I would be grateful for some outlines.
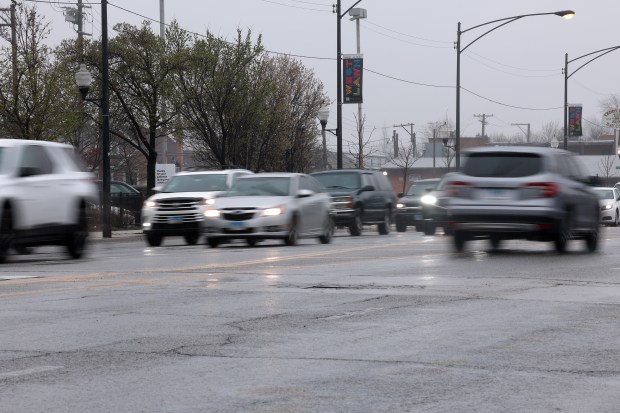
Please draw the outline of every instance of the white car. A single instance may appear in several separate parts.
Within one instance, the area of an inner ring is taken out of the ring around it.
[[[155,188],[159,192],[145,200],[141,213],[142,227],[148,246],[160,246],[165,236],[182,236],[188,245],[193,245],[197,243],[203,230],[204,216],[204,211],[208,204],[219,194],[229,189],[238,178],[251,174],[251,171],[242,169],[228,169],[230,170],[182,172],[175,175],[161,188]]]
[[[71,145],[44,141],[9,139],[0,139],[0,262],[4,262],[11,247],[20,253],[30,253],[32,247],[42,245],[61,245],[65,247],[72,258],[80,258],[85,250],[88,234],[88,206],[98,202],[98,190],[92,174],[83,171],[81,162]]]
[[[617,188],[609,187],[598,187],[594,189],[599,198],[600,210],[600,220],[602,224],[618,226],[620,219],[620,193]]]
[[[318,181],[309,175],[298,173],[262,173],[244,177],[235,182],[230,191],[215,199],[214,203],[205,210],[207,243],[213,249],[223,242],[234,239],[243,239],[251,246],[264,239],[282,239],[286,245],[295,245],[298,239],[304,237],[317,237],[321,243],[329,243],[332,238],[334,227],[330,212],[331,198]]]

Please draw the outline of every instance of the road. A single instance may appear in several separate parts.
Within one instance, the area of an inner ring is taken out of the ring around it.
[[[302,240],[297,247],[285,247],[270,241],[251,249],[240,243],[210,250],[203,245],[185,246],[181,239],[166,239],[162,247],[148,248],[140,238],[95,241],[86,260],[71,261],[55,248],[42,248],[27,256],[13,256],[0,267],[0,411],[4,413],[53,412],[188,412],[617,412],[620,405],[620,266],[617,251],[620,246],[620,228],[605,228],[599,253],[587,254],[582,241],[570,241],[567,255],[556,254],[551,244],[509,241],[500,252],[492,252],[482,240],[468,244],[464,253],[454,253],[449,238],[442,235],[426,236],[412,231],[381,236],[371,229],[358,238],[339,231],[332,244],[322,245],[315,240]]]

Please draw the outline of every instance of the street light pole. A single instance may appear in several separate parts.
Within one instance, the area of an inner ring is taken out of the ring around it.
[[[620,45],[598,50],[575,58],[570,60],[568,58],[568,53],[565,54],[564,77],[564,140],[564,149],[568,150],[568,133],[569,135],[568,126],[568,79],[574,74],[586,65],[599,58],[620,48]],[[598,55],[592,58],[577,68],[570,74],[568,74],[568,64],[585,57],[591,56],[597,54]]]
[[[569,9],[564,11],[541,13],[537,13],[521,15],[498,19],[480,24],[465,30],[461,30],[461,22],[458,22],[457,31],[457,39],[455,47],[457,52],[457,66],[456,73],[457,77],[456,84],[456,120],[455,143],[455,166],[457,170],[460,168],[460,97],[460,57],[461,53],[474,43],[484,36],[501,27],[517,20],[527,17],[549,15],[556,15],[566,19],[572,18],[575,13]],[[494,23],[500,23],[483,33],[470,42],[465,47],[461,48],[461,35],[469,31]]]
[[[362,1],[362,0],[357,1],[348,9],[343,13],[341,13],[341,0],[337,0],[335,7],[335,11],[337,19],[337,95],[337,128],[336,132],[337,142],[337,169],[342,169],[343,165],[342,152],[342,71],[341,73],[342,68],[341,37],[341,19],[346,15],[349,10]]]
[[[354,8],[349,10],[349,15],[351,16],[350,20],[355,20],[356,24],[357,53],[361,55],[360,36],[360,20],[366,18],[367,18],[367,10],[362,8]],[[359,147],[358,160],[359,169],[363,169],[363,154],[362,147],[363,149],[362,122],[362,103],[358,103],[358,126],[357,124],[358,132],[358,143]]]
[[[322,170],[327,170],[327,156],[326,133],[326,127],[330,112],[329,110],[329,106],[325,105],[318,112],[318,116],[322,129],[322,145],[323,143],[322,152]]]
[[[102,236],[105,238],[111,238],[111,207],[110,186],[111,182],[110,171],[110,156],[109,158],[110,146],[109,111],[109,71],[108,56],[109,56],[108,43],[107,0],[101,0],[102,49],[102,92],[101,105],[102,127],[102,167],[103,171],[102,184],[102,197],[103,213]]]

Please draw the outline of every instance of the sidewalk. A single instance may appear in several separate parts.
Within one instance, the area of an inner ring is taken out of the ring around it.
[[[112,230],[111,234],[111,238],[103,238],[102,231],[93,231],[89,232],[89,241],[100,241],[123,240],[134,240],[142,238],[142,229],[136,228],[135,229],[119,230]]]

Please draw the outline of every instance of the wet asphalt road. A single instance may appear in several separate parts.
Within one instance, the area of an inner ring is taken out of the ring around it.
[[[72,261],[56,248],[42,248],[27,256],[13,256],[0,267],[0,412],[421,412],[617,412],[620,401],[620,228],[605,228],[599,253],[587,254],[582,241],[570,241],[568,255],[555,254],[551,244],[511,241],[494,253],[483,240],[468,244],[466,253],[453,253],[450,238],[440,235],[430,237],[410,231],[381,236],[369,227],[362,237],[350,237],[340,230],[331,245],[322,245],[315,240],[303,240],[294,248],[267,241],[252,249],[240,243],[215,249],[183,245],[181,238],[166,239],[162,247],[148,248],[138,236],[95,241],[86,260]]]

